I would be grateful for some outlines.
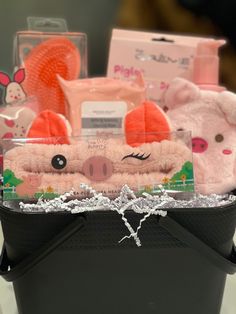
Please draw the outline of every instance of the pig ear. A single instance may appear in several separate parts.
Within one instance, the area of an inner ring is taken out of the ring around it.
[[[14,74],[13,81],[19,83],[19,84],[23,82],[25,78],[25,71],[24,69],[21,69],[17,70]]]
[[[163,110],[154,103],[150,101],[145,101],[139,106],[126,114],[125,121],[125,126],[126,142],[131,146],[138,146],[144,143],[159,142],[165,139],[168,139],[170,134],[171,128],[170,122]]]
[[[189,81],[181,78],[175,78],[170,84],[163,97],[164,107],[166,107],[166,109],[173,109],[188,102],[192,101],[199,98],[200,96],[200,91],[198,87],[196,85]]]
[[[233,92],[224,91],[219,94],[217,99],[217,103],[219,107],[225,115],[228,122],[232,124],[236,124],[236,94],[232,93]]]
[[[0,84],[4,86],[5,88],[11,81],[9,77],[6,73],[2,72],[0,72]]]
[[[31,125],[27,135],[28,138],[49,138],[48,142],[50,145],[50,138],[54,138],[55,139],[51,141],[57,141],[57,140],[62,144],[69,144],[69,138],[71,131],[71,130],[68,126],[65,118],[58,114],[52,111],[48,110],[44,110],[34,119]]]

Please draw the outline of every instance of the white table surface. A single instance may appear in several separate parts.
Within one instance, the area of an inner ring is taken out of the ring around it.
[[[13,291],[12,286],[11,284],[7,283],[1,278],[0,279],[0,314],[17,314],[17,311],[16,304]],[[221,314],[235,314],[236,312],[236,275],[232,276],[228,276],[225,292]],[[1,227],[0,229],[0,247],[2,246],[3,238],[1,231]],[[235,235],[235,239],[236,241],[236,237]],[[171,313],[174,314],[176,313]]]

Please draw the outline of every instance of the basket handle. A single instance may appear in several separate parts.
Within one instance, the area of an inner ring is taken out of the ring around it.
[[[26,258],[21,262],[13,268],[9,270],[9,265],[5,247],[3,247],[2,253],[0,259],[0,275],[7,281],[14,281],[18,278],[23,275],[42,260],[55,250],[59,246],[69,238],[75,233],[81,229],[84,225],[85,218],[82,216],[80,216],[70,224],[50,241],[34,253]],[[160,218],[159,222],[160,226],[167,230],[170,233],[178,239],[197,251],[222,271],[228,274],[232,274],[236,273],[236,248],[233,247],[231,255],[228,259],[221,255],[213,249],[203,242],[182,226],[173,219],[169,217]]]
[[[161,217],[159,221],[160,226],[167,230],[171,234],[189,247],[194,249],[208,260],[222,271],[228,274],[232,274],[236,273],[236,248],[234,245],[229,259],[223,256],[198,238],[185,228],[170,217],[168,216],[166,217]]]
[[[9,270],[9,262],[7,256],[6,250],[4,244],[0,258],[0,275],[7,281],[14,281],[18,278],[24,274],[50,254],[59,246],[84,226],[85,219],[84,216],[80,216],[73,221],[73,222],[69,224],[51,240],[44,245],[33,253],[20,262],[18,265]]]

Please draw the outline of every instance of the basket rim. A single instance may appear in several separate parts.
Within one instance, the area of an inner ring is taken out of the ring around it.
[[[204,213],[208,215],[211,214],[222,214],[229,210],[236,210],[236,201],[233,202],[225,205],[224,205],[216,207],[199,207],[193,208],[195,207],[187,208],[188,207],[182,208],[159,208],[170,213],[180,213],[187,214],[185,213],[198,214],[202,214]],[[81,213],[77,213],[73,214],[70,212],[66,211],[44,212],[25,212],[18,210],[11,209],[7,207],[2,203],[0,205],[0,219],[1,217],[1,211],[5,214],[7,214],[13,216],[17,216],[19,215],[24,216],[37,215],[42,216],[46,215],[55,216],[65,216],[72,215],[74,216],[81,215]],[[82,214],[87,214],[100,213],[108,215],[109,214],[114,213],[114,211],[106,210],[99,210],[95,211],[89,211]],[[139,215],[139,214],[131,210],[127,210],[126,212],[129,213],[133,213]]]

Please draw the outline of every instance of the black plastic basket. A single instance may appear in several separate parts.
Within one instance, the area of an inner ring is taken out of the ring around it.
[[[164,218],[152,216],[144,223],[140,232],[142,247],[138,248],[132,239],[118,243],[127,231],[119,215],[114,212],[92,212],[81,215],[74,215],[67,213],[22,213],[1,207],[0,214],[5,241],[0,262],[0,276],[13,283],[19,314],[144,314],[219,314],[223,297],[226,275],[236,273],[236,254],[233,240],[236,224],[236,203],[229,206],[199,209],[173,209],[168,211],[168,216]],[[126,216],[133,226],[137,226],[141,216],[130,211]]]

